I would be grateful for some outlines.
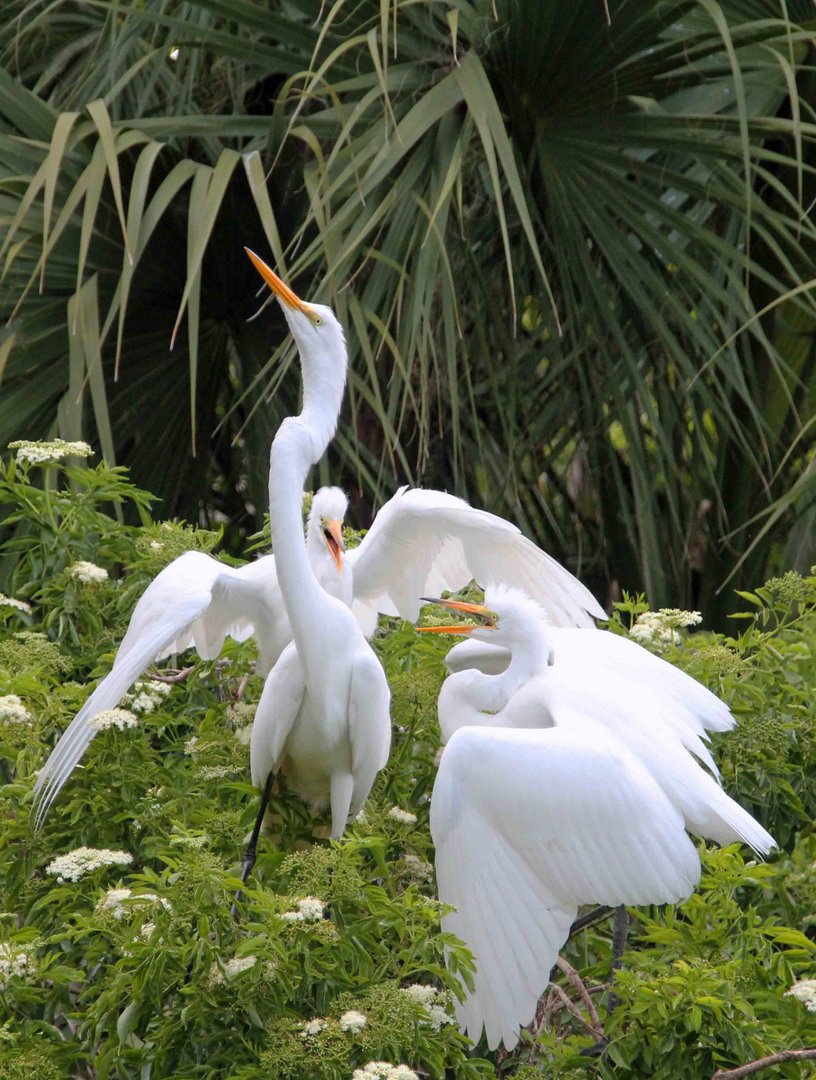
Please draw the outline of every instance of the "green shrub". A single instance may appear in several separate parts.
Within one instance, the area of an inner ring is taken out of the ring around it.
[[[742,632],[730,638],[676,630],[652,644],[724,695],[740,718],[737,731],[717,738],[724,781],[774,832],[785,850],[759,867],[736,849],[704,851],[703,885],[684,906],[637,911],[625,968],[614,981],[619,1006],[608,1016],[609,925],[581,933],[565,950],[593,1001],[610,1048],[602,1061],[580,1054],[593,1040],[576,983],[561,974],[543,1000],[543,1024],[510,1055],[472,1048],[450,1021],[456,984],[447,967],[470,970],[468,950],[440,931],[427,813],[440,741],[435,713],[446,642],[385,619],[374,642],[393,685],[394,750],[363,814],[340,842],[328,842],[326,826],[288,792],[277,792],[238,923],[230,915],[243,842],[256,813],[257,795],[248,780],[247,728],[263,684],[253,672],[254,646],[229,642],[218,662],[196,661],[186,678],[170,686],[149,679],[124,704],[136,721],[100,732],[54,806],[41,833],[32,833],[29,816],[35,772],[87,694],[87,685],[107,670],[134,603],[148,580],[183,549],[213,550],[218,536],[178,524],[154,526],[145,517],[149,499],[118,470],[54,462],[42,487],[39,466],[10,463],[0,475],[0,510],[11,533],[5,602],[0,598],[0,763],[4,812],[0,824],[0,1000],[6,1020],[0,1031],[0,1077],[94,1077],[343,1080],[372,1060],[403,1063],[429,1077],[644,1077],[695,1080],[767,1052],[816,1042],[816,1015],[788,991],[796,980],[816,975],[816,840],[807,827],[815,807],[814,707],[810,687],[816,643],[816,579],[785,578],[747,597],[753,608]],[[621,605],[613,626],[621,634],[644,607],[634,600]],[[106,581],[65,576],[78,560],[103,568]],[[143,525],[121,524],[114,507],[129,502],[141,509]],[[77,857],[55,861],[86,846],[84,873]],[[777,1075],[800,1075],[789,1065]]]

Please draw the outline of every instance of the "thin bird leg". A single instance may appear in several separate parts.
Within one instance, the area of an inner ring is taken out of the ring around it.
[[[610,982],[614,984],[615,972],[621,968],[623,954],[627,941],[630,919],[625,906],[621,905],[615,911],[613,925],[611,977]],[[607,1012],[607,1017],[613,1013],[618,1004],[617,995],[612,991],[609,996]]]
[[[579,933],[598,922],[602,921],[613,913],[616,909],[606,906],[599,906],[574,921],[571,925],[568,940],[570,940]]]
[[[246,882],[256,861],[257,845],[265,814],[270,799],[275,777],[275,772],[270,770],[262,793],[258,812],[252,832],[244,853],[241,877],[242,884]],[[243,892],[240,888],[236,893],[230,914],[237,920],[238,916],[238,905],[243,897]]]

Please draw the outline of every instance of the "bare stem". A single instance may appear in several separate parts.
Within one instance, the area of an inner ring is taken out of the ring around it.
[[[713,1074],[712,1080],[739,1080],[772,1066],[789,1062],[796,1062],[811,1059],[816,1059],[816,1047],[793,1050],[785,1050],[769,1056],[750,1062],[731,1070],[719,1070]]]

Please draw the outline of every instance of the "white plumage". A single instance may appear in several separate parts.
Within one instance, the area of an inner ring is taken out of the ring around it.
[[[440,900],[457,908],[443,923],[470,946],[478,963],[475,990],[458,1010],[460,1025],[476,1040],[484,1027],[490,1048],[502,1041],[509,1050],[517,1043],[519,1027],[529,1023],[580,904],[596,902],[610,905],[673,902],[687,898],[700,876],[699,858],[685,830],[724,843],[741,840],[763,855],[775,845],[772,837],[720,787],[706,741],[706,730],[727,730],[734,722],[725,705],[694,680],[630,641],[604,632],[550,628],[540,607],[514,589],[488,588],[482,620],[498,618],[472,631],[479,641],[507,648],[511,662],[498,676],[468,669],[447,678],[438,701],[445,746],[432,798],[431,817]]]

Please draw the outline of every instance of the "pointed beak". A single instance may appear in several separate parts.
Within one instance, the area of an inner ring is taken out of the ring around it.
[[[485,606],[468,602],[448,599],[422,597],[423,602],[438,604],[452,611],[460,612],[475,618],[482,626],[493,626],[493,616]],[[473,625],[452,625],[417,627],[418,632],[444,633],[462,636],[471,634],[477,627]]]
[[[328,549],[337,567],[338,573],[342,575],[343,570],[342,559],[342,554],[345,550],[345,545],[342,535],[342,521],[337,519],[331,519],[326,522],[326,527],[324,530],[324,535]]]
[[[278,299],[292,309],[297,310],[308,316],[311,310],[272,270],[261,258],[248,248],[244,249],[256,269]]]

